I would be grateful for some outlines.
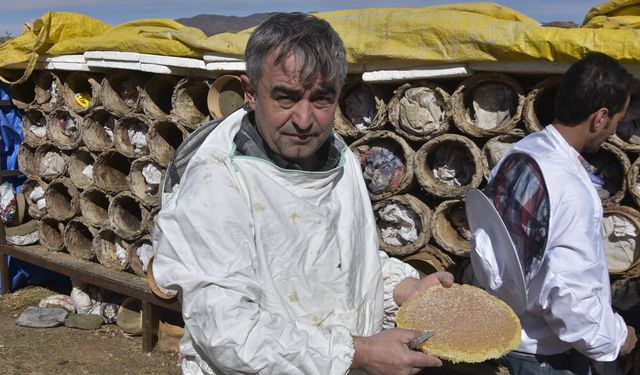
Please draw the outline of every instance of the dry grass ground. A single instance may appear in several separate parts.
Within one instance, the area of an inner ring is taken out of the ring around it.
[[[0,374],[109,374],[152,374],[167,375],[180,374],[180,369],[177,364],[177,354],[159,352],[156,347],[152,353],[142,352],[142,337],[128,337],[115,325],[105,325],[97,331],[90,331],[61,327],[40,329],[23,327],[15,325],[15,321],[27,306],[36,306],[41,299],[56,292],[40,287],[29,287],[7,295],[0,296]]]

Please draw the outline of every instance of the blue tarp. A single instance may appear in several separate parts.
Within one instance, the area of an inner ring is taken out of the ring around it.
[[[0,170],[13,170],[18,169],[18,151],[24,137],[22,131],[22,117],[20,112],[15,106],[4,106],[0,108],[0,148],[2,152],[0,154]],[[64,276],[42,268],[27,263],[15,258],[9,257],[9,270],[10,290],[12,291],[30,285],[41,285],[53,288],[61,288],[70,289],[71,285],[69,279]],[[17,192],[21,191],[25,176],[21,175],[17,176],[8,177],[1,179],[11,183]],[[10,98],[8,86],[0,82],[0,100],[9,100]]]
[[[0,108],[0,145],[2,151],[0,155],[0,170],[10,170],[17,169],[18,165],[17,160],[19,147],[24,137],[22,131],[22,120],[20,111],[15,106],[4,106]],[[11,177],[3,178],[3,181],[10,181],[16,190],[20,191],[24,176],[15,176]],[[10,100],[9,89],[7,85],[0,83],[0,100]]]

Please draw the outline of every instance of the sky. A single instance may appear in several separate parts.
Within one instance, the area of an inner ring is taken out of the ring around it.
[[[126,21],[144,18],[186,18],[202,14],[212,14],[244,16],[256,13],[279,11],[299,11],[303,12],[363,8],[392,7],[422,7],[434,5],[470,2],[457,0],[386,0],[268,0],[2,0],[3,4],[0,13],[0,36],[8,33],[14,36],[20,34],[24,23],[37,18],[50,11],[67,11],[78,12],[101,20],[113,26]],[[571,21],[580,24],[587,13],[593,6],[601,4],[607,0],[503,0],[495,2],[521,12],[541,22],[558,21]]]

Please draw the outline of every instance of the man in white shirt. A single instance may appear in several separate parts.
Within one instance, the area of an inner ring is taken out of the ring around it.
[[[627,326],[621,317],[612,311],[610,283],[601,235],[602,205],[580,153],[597,151],[600,145],[615,133],[618,123],[625,115],[635,80],[617,61],[601,53],[589,53],[586,57],[571,66],[560,83],[555,102],[555,121],[543,130],[528,136],[513,146],[493,171],[484,193],[490,198],[508,230],[518,255],[526,292],[523,301],[505,301],[512,306],[527,306],[518,314],[522,324],[522,340],[520,346],[503,360],[513,374],[591,374],[589,359],[597,361],[612,361],[632,350],[637,340],[634,328]],[[474,265],[474,274],[483,268],[479,265]],[[473,251],[479,252],[480,246]]]
[[[416,292],[437,284],[452,285],[453,276],[443,271],[419,280],[415,269],[378,251],[376,225],[359,162],[343,141],[333,134],[332,123],[346,72],[345,49],[339,37],[326,21],[307,15],[296,13],[274,15],[254,30],[245,50],[247,76],[240,77],[250,105],[218,121],[203,125],[181,145],[167,171],[163,187],[162,208],[156,219],[154,274],[159,286],[179,290],[186,330],[180,346],[183,374],[345,374],[365,371],[370,374],[416,374],[421,368],[442,365],[439,359],[408,348],[408,344],[421,333],[392,327],[397,307]]]

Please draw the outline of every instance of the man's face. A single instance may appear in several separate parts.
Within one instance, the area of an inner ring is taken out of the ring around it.
[[[628,97],[624,106],[621,111],[606,119],[606,123],[604,127],[597,133],[595,135],[593,140],[585,146],[585,151],[589,153],[597,152],[602,143],[609,139],[612,135],[616,133],[619,122],[623,119],[626,114],[629,104],[631,98]]]
[[[332,126],[340,89],[336,82],[324,83],[321,77],[316,77],[309,85],[303,85],[300,81],[301,68],[294,55],[290,55],[275,65],[275,55],[273,51],[267,55],[263,66],[260,79],[255,88],[249,81],[247,77],[243,75],[243,83],[249,99],[249,105],[255,112],[256,125],[268,147],[289,162],[295,163],[306,170],[316,169],[318,165],[317,152],[332,132]]]

